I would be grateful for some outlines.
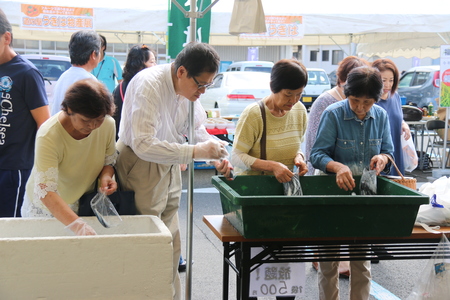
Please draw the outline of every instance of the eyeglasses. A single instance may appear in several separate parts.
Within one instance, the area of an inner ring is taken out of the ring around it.
[[[192,77],[193,79],[197,85],[198,89],[199,90],[203,88],[207,88],[213,85],[213,82],[205,84],[200,84],[193,75]]]

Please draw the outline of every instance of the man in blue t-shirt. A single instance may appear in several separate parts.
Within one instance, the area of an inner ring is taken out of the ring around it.
[[[122,69],[117,59],[113,57],[106,55],[107,42],[105,37],[103,35],[99,35],[102,41],[101,44],[101,53],[102,57],[96,68],[91,73],[100,81],[105,84],[108,89],[112,94],[116,86],[116,79],[119,84],[122,80]]]
[[[34,160],[34,148],[36,132],[40,125],[50,117],[50,113],[46,94],[44,81],[42,76],[33,64],[15,53],[12,47],[12,28],[3,11],[0,8],[0,106],[1,110],[0,121],[0,217],[20,217],[20,211],[23,201],[25,186],[31,171]]]

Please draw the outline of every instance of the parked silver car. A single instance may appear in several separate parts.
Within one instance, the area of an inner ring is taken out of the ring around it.
[[[240,72],[225,72],[217,74],[213,81],[213,85],[207,89],[205,93],[199,98],[205,110],[220,108],[220,116],[239,116],[245,108],[246,106],[271,94],[270,85],[270,73],[262,72],[254,72],[242,71]]]
[[[406,97],[406,103],[414,105],[421,108],[426,107],[431,103],[437,108],[436,98],[439,98],[439,82],[440,66],[436,65],[434,66],[422,66],[411,68],[402,75],[399,82],[398,92],[400,96]]]

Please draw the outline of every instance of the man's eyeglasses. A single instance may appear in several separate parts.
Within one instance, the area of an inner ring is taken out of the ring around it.
[[[200,84],[193,75],[192,77],[193,79],[197,85],[198,89],[199,90],[203,88],[207,88],[213,85],[213,82],[205,84]]]

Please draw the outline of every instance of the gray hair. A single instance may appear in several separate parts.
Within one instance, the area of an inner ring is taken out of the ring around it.
[[[95,31],[89,30],[84,30],[73,33],[69,42],[69,53],[72,64],[82,66],[88,63],[91,54],[94,52],[99,55],[101,44],[101,39],[99,35]]]

